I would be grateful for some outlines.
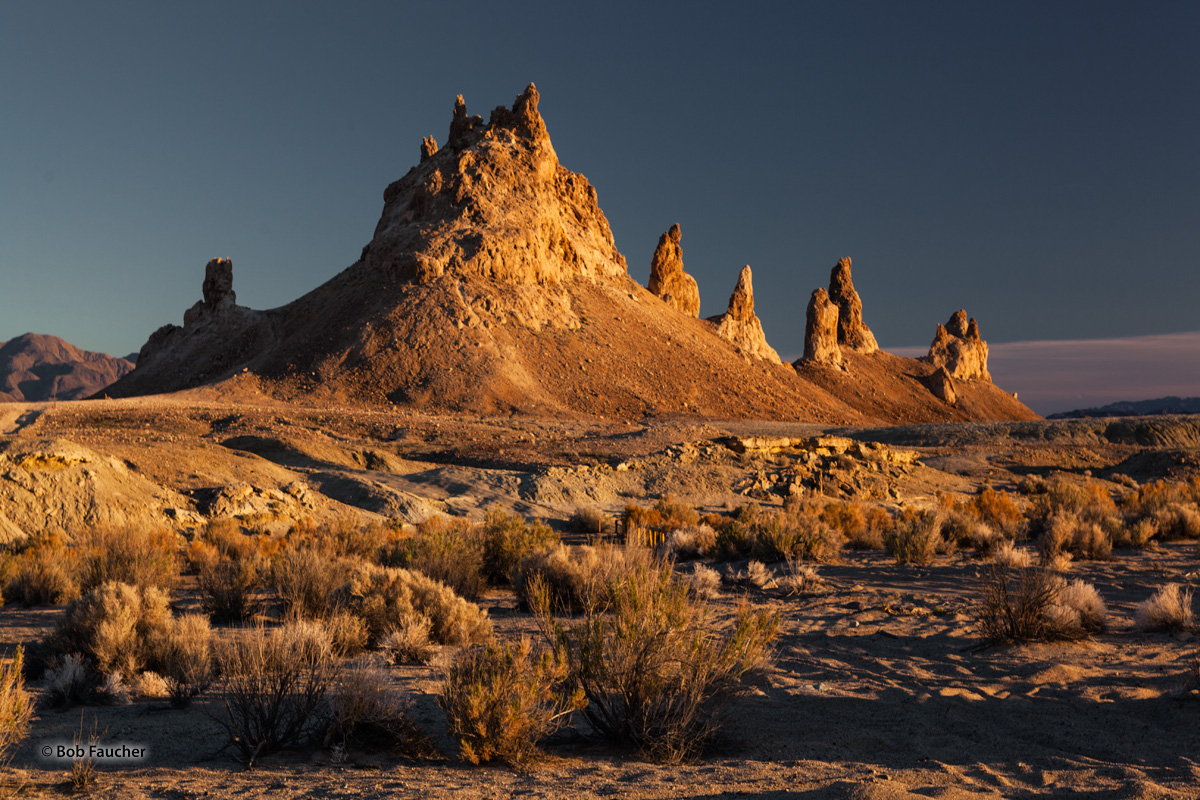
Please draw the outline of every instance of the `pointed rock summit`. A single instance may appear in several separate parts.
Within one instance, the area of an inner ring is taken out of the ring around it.
[[[839,309],[830,299],[824,288],[818,288],[811,296],[806,315],[805,349],[802,361],[838,366],[842,365],[842,357],[838,341],[838,331]]]
[[[878,348],[875,338],[863,321],[862,300],[853,285],[851,273],[851,259],[846,257],[839,260],[832,270],[828,294],[829,298],[839,309],[838,322],[838,344],[860,353],[867,354],[875,352]]]
[[[987,367],[988,344],[980,338],[978,325],[975,319],[968,319],[965,310],[958,310],[944,325],[938,324],[929,352],[925,360],[939,367],[944,367],[954,380],[967,381],[977,378],[990,382],[991,377]]]
[[[747,356],[778,364],[782,363],[776,351],[768,345],[760,320],[754,312],[754,304],[751,268],[747,265],[742,268],[735,288],[730,298],[727,311],[715,319],[718,324],[717,335],[732,343],[738,351]]]
[[[698,318],[700,307],[700,298],[697,283],[693,277],[685,272],[682,258],[681,239],[681,230],[679,224],[674,224],[667,232],[661,235],[652,259],[650,275],[647,287],[649,291],[663,299],[668,305],[690,316]]]

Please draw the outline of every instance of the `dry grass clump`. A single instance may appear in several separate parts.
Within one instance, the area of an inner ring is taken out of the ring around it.
[[[1093,587],[1080,581],[1068,583],[1044,568],[1015,568],[993,565],[984,583],[978,611],[981,630],[986,640],[992,643],[1036,641],[1077,640],[1103,628],[1107,610]]]
[[[369,646],[377,646],[387,635],[399,630],[403,623],[423,617],[429,620],[431,636],[439,644],[465,645],[484,641],[491,635],[491,626],[485,611],[457,594],[449,587],[418,572],[361,563],[338,591],[338,602],[365,623]]]
[[[355,658],[343,666],[326,697],[330,721],[324,740],[325,746],[338,745],[344,750],[352,746],[373,749],[385,748],[411,754],[425,754],[432,751],[432,745],[411,719],[411,702],[393,683],[390,674],[377,656],[363,655]]]
[[[1150,598],[1136,606],[1134,616],[1136,628],[1143,631],[1189,631],[1195,628],[1192,591],[1171,582],[1162,587]]]
[[[24,649],[18,645],[12,658],[0,665],[0,766],[7,763],[9,751],[27,736],[33,714],[33,703],[31,693],[25,688],[24,669]]]
[[[121,583],[144,588],[154,588],[169,592],[179,582],[180,564],[178,556],[179,538],[174,532],[145,530],[136,528],[124,529],[100,527],[88,530],[78,538],[76,547],[78,554],[78,580],[81,592],[86,593],[106,583]]]
[[[1011,540],[1002,540],[993,549],[991,555],[992,562],[1002,567],[1019,568],[1031,567],[1033,563],[1033,555],[1028,549],[1017,546]]]
[[[229,744],[250,767],[262,755],[301,744],[326,728],[326,718],[322,711],[322,702],[337,677],[337,664],[319,623],[296,621],[268,632],[261,627],[248,629],[222,642],[217,649],[218,686],[221,697],[221,711],[216,717],[228,734]]]
[[[75,550],[68,548],[59,537],[52,537],[31,544],[22,551],[5,559],[3,597],[5,602],[33,606],[62,605],[79,596],[78,569]]]
[[[391,632],[385,635],[380,642],[379,646],[382,653],[389,663],[396,665],[419,664],[428,664],[438,652],[439,646],[431,639],[432,622],[422,614],[402,619]]]
[[[682,581],[674,580],[670,563],[646,561],[634,566],[620,581],[608,585],[608,604],[587,607],[581,620],[565,624],[553,618],[550,588],[542,581],[533,589],[533,606],[543,632],[565,659],[571,679],[588,700],[582,711],[593,730],[613,740],[635,746],[647,757],[673,763],[697,756],[721,726],[723,708],[739,690],[742,676],[766,663],[781,622],[778,612],[742,607],[730,627],[717,626],[704,603]]]
[[[141,588],[127,584],[108,582],[94,589],[69,604],[49,640],[50,649],[60,654],[79,653],[89,658],[101,674],[119,673],[124,676],[132,676],[153,660],[155,648],[171,628],[171,614],[166,594],[154,587]]]
[[[516,644],[489,643],[485,646],[466,649],[458,655],[440,691],[438,701],[446,715],[451,735],[459,740],[462,758],[476,764],[498,759],[520,767],[538,755],[537,743],[564,725],[569,714],[585,705],[582,690],[568,682],[568,666],[561,650],[534,647],[527,637]]]
[[[552,603],[556,609],[575,611],[604,604],[609,587],[642,565],[653,561],[653,555],[645,548],[599,544],[601,545],[569,546],[561,545],[547,550],[535,552],[522,561],[514,573],[514,590],[523,604],[530,605],[532,586],[539,579],[544,582]]]
[[[717,534],[715,530],[707,524],[701,523],[680,528],[670,533],[660,550],[665,556],[677,560],[689,560],[711,555],[715,550]]]
[[[790,596],[819,594],[827,589],[826,581],[819,575],[816,566],[790,561],[786,565],[785,573],[778,579],[778,586],[783,590],[785,594]]]
[[[712,599],[720,595],[722,579],[719,571],[700,563],[695,563],[691,574],[684,577],[693,592],[700,600],[707,600]]]
[[[941,535],[942,517],[939,513],[927,510],[918,511],[906,510],[896,518],[894,528],[886,539],[887,552],[899,563],[927,565],[934,561],[938,552],[946,547],[946,542]]]

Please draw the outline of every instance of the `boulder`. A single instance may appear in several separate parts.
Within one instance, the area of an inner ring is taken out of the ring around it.
[[[804,353],[802,361],[838,366],[842,365],[842,356],[838,341],[839,319],[839,307],[831,301],[825,289],[819,288],[813,292],[807,308]]]
[[[648,290],[661,298],[670,306],[693,317],[699,317],[700,300],[697,282],[684,271],[681,246],[681,230],[679,224],[674,224],[667,232],[661,235],[652,259]]]
[[[772,363],[783,364],[775,350],[767,343],[761,322],[754,311],[754,306],[751,268],[747,265],[741,270],[737,284],[731,296],[726,313],[714,319],[718,325],[717,334],[733,344],[738,351],[745,356],[765,360]]]
[[[933,394],[948,405],[952,406],[956,405],[956,395],[953,378],[945,366],[941,366],[925,380],[927,384]]]
[[[875,352],[878,348],[875,338],[863,321],[861,299],[853,285],[851,273],[851,259],[847,257],[839,260],[831,273],[828,297],[838,308],[837,340],[840,345],[854,351],[866,354]]]
[[[954,380],[969,381],[977,378],[990,382],[991,377],[987,367],[988,344],[979,337],[978,324],[973,318],[969,320],[964,309],[953,314],[945,325],[938,324],[926,361],[938,367],[944,367]]]

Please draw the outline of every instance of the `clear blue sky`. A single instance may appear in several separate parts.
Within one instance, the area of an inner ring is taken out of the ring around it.
[[[7,0],[0,9],[0,340],[29,331],[55,334],[89,349],[125,355],[199,298],[204,263],[214,255],[233,258],[238,302],[262,309],[284,304],[352,263],[372,234],[386,185],[415,163],[424,134],[444,141],[455,94],[463,93],[473,114],[508,103],[533,80],[561,163],[591,179],[633,276],[644,284],[657,236],[674,222],[682,223],[685,264],[700,283],[704,315],[722,312],[741,265],[753,265],[758,309],[771,343],[784,354],[801,352],[806,302],[840,256],[851,255],[868,322],[884,346],[926,344],[938,322],[965,306],[990,341],[1121,337],[1200,329],[1200,2],[1061,2],[595,3],[581,9],[566,3],[63,2]]]

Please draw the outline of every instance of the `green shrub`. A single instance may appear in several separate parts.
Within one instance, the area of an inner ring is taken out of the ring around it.
[[[457,656],[437,699],[446,714],[451,735],[459,739],[462,758],[476,764],[499,759],[518,766],[523,765],[536,755],[538,741],[561,727],[570,713],[583,705],[582,692],[577,688],[572,690],[567,681],[567,666],[560,653],[547,649],[536,650],[526,637],[516,645],[494,643],[464,650]]]
[[[744,674],[766,663],[780,624],[779,613],[741,608],[731,629],[723,631],[715,625],[705,604],[681,581],[674,580],[670,564],[643,562],[607,587],[608,602],[603,606],[589,604],[582,619],[566,625],[552,618],[551,592],[543,581],[534,587],[534,609],[544,633],[565,658],[571,676],[588,700],[582,712],[596,731],[618,742],[632,744],[648,757],[672,763],[697,756],[720,728],[725,705],[738,691]]]

